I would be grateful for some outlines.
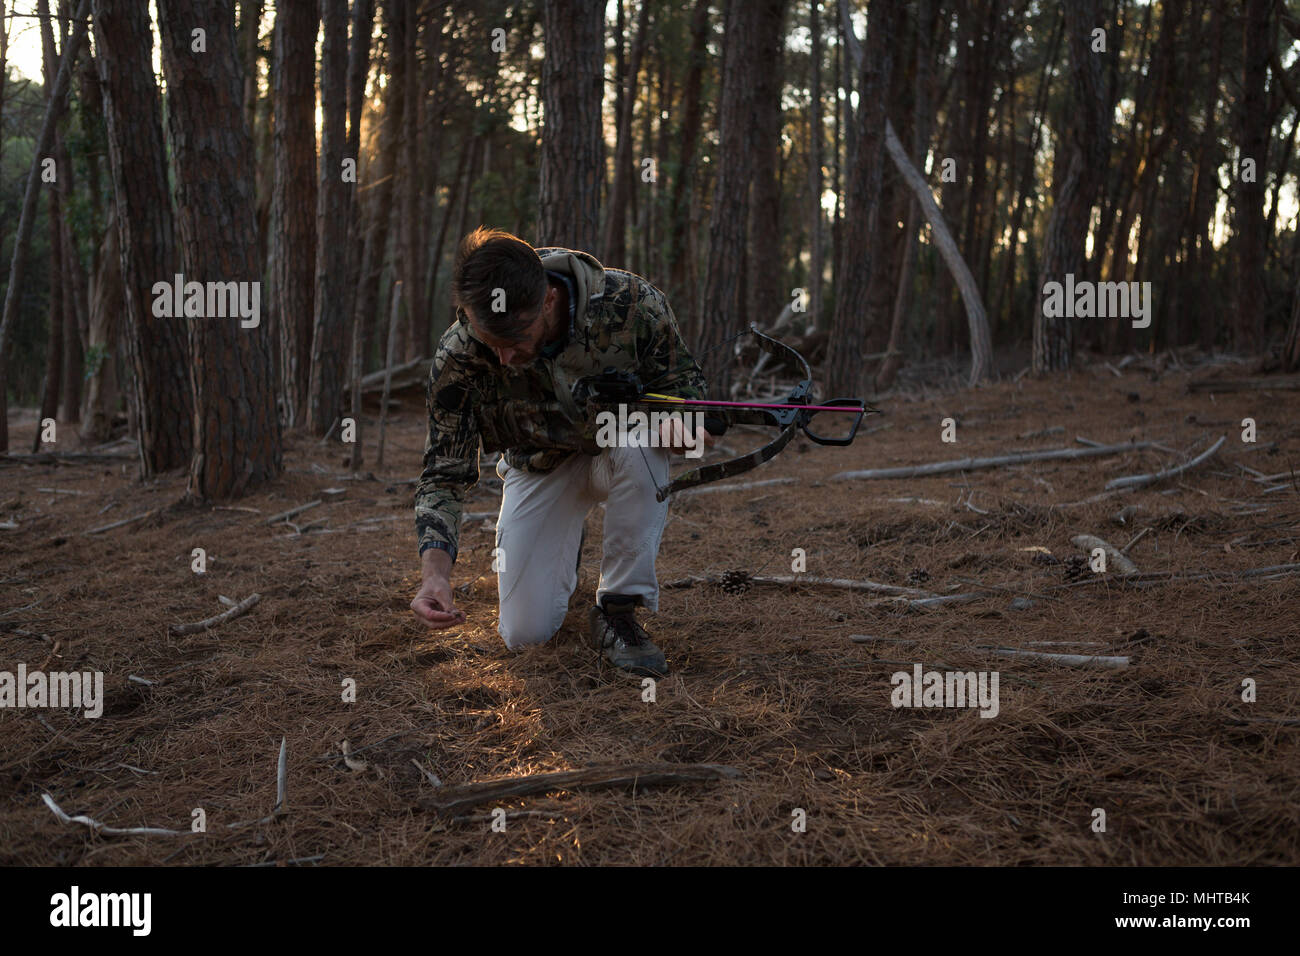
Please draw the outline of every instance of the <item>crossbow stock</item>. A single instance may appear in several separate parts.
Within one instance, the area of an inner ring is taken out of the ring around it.
[[[595,406],[620,404],[668,409],[718,408],[725,411],[730,423],[774,425],[782,429],[773,440],[750,452],[727,460],[697,467],[683,473],[662,486],[655,481],[658,501],[685,489],[741,474],[775,457],[800,430],[812,441],[821,445],[846,446],[852,443],[864,414],[877,411],[860,399],[844,398],[828,400],[817,406],[812,403],[812,372],[806,360],[795,349],[763,333],[751,325],[746,334],[752,335],[759,348],[776,358],[792,362],[803,372],[800,381],[777,403],[757,403],[687,400],[649,394],[634,375],[609,369],[602,375],[583,379],[580,397]],[[846,436],[834,437],[817,433],[809,427],[813,417],[820,413],[850,414],[854,417]]]

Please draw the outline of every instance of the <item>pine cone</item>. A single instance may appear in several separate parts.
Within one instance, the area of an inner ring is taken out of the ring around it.
[[[1073,555],[1066,559],[1064,569],[1066,582],[1075,581],[1086,576],[1089,570],[1089,562],[1087,557],[1082,555]]]
[[[752,586],[749,573],[741,570],[728,570],[721,575],[719,586],[724,593],[736,595],[746,593]]]
[[[907,583],[911,586],[917,586],[925,583],[930,580],[930,575],[928,571],[922,568],[915,568],[907,575]]]

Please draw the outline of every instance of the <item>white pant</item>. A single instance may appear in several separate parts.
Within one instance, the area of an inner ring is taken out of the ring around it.
[[[577,582],[576,564],[586,514],[600,501],[606,501],[602,557],[596,602],[608,593],[636,597],[651,611],[657,610],[658,594],[655,563],[669,504],[656,501],[656,483],[668,482],[670,453],[661,448],[612,447],[593,457],[578,452],[548,474],[537,474],[510,467],[502,457],[496,469],[505,484],[496,533],[499,602],[499,632],[510,649],[547,642],[561,627]]]

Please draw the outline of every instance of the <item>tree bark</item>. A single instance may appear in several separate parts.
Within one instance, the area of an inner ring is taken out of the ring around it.
[[[274,118],[274,176],[272,202],[272,313],[280,338],[280,374],[285,422],[291,428],[303,421],[308,393],[314,311],[317,193],[315,118],[315,42],[319,20],[317,4],[309,0],[278,4],[274,33],[271,83]]]
[[[811,0],[809,22],[811,46],[810,110],[809,121],[809,154],[808,159],[810,204],[809,255],[810,263],[807,281],[807,307],[812,326],[819,326],[822,307],[822,291],[824,267],[824,214],[822,209],[823,179],[823,147],[824,129],[821,74],[823,51],[820,0]]]
[[[1085,261],[1085,246],[1093,206],[1105,173],[1108,154],[1110,121],[1102,81],[1099,55],[1091,51],[1091,31],[1103,22],[1099,0],[1075,0],[1065,6],[1065,27],[1071,62],[1070,116],[1058,140],[1058,149],[1066,151],[1065,163],[1060,156],[1055,167],[1066,170],[1056,186],[1055,204],[1047,226],[1037,308],[1034,313],[1032,366],[1036,373],[1069,369],[1073,355],[1073,323],[1068,314],[1053,317],[1043,314],[1041,292],[1048,282],[1063,282],[1067,273],[1081,276]]]
[[[387,244],[389,240],[395,192],[394,184],[405,100],[403,84],[396,81],[404,64],[404,14],[398,0],[387,0],[383,7],[383,29],[388,38],[387,67],[390,81],[385,89],[384,109],[379,132],[378,159],[367,168],[374,171],[374,180],[362,187],[362,191],[374,190],[368,204],[368,211],[354,319],[361,324],[362,356],[371,354],[379,310],[379,294]]]
[[[667,268],[672,296],[684,296],[689,288],[686,302],[694,303],[697,290],[690,287],[689,272],[691,261],[688,252],[691,203],[698,165],[696,155],[702,120],[701,92],[704,69],[709,56],[707,46],[709,19],[709,0],[697,0],[690,22],[691,41],[688,70],[682,96],[684,102],[680,135],[681,143],[678,162],[678,171],[672,186]]]
[[[348,241],[355,173],[345,182],[343,166],[347,134],[347,41],[348,21],[347,0],[321,0],[323,31],[321,82],[322,125],[317,204],[316,309],[312,340],[307,426],[309,433],[320,438],[332,429],[342,413],[347,319],[345,286],[348,267]]]
[[[749,223],[749,280],[746,284],[746,321],[766,326],[775,320],[791,297],[785,281],[787,273],[782,259],[781,194],[778,172],[784,112],[782,106],[783,78],[783,31],[786,0],[760,4],[762,14],[758,23],[759,63],[754,90],[754,111],[756,119],[752,189]]]
[[[542,0],[545,49],[542,77],[545,118],[541,139],[539,210],[536,245],[556,245],[592,251],[599,240],[599,207],[603,168],[602,114],[604,5],[580,0]]]
[[[83,440],[92,444],[101,444],[110,440],[118,393],[115,356],[122,331],[121,318],[130,311],[126,301],[121,265],[120,230],[117,219],[115,204],[110,204],[100,256],[101,266],[95,277],[95,289],[90,301],[89,334],[90,354],[93,358],[93,372],[88,381],[86,409],[80,434]],[[96,17],[96,30],[100,26]]]
[[[417,56],[419,19],[417,15],[418,0],[406,0],[406,70],[404,79],[406,86],[405,131],[403,139],[403,211],[402,271],[406,318],[405,354],[408,359],[430,354],[430,324],[423,282],[423,247],[424,225],[419,216],[421,187],[423,182],[419,144],[424,102],[420,87],[420,64]],[[440,20],[430,20],[430,28],[440,24]]]
[[[1270,133],[1266,102],[1266,82],[1272,43],[1270,28],[1272,0],[1246,0],[1244,22],[1242,91],[1238,112],[1240,152],[1234,177],[1237,195],[1235,232],[1237,289],[1233,344],[1238,351],[1257,353],[1262,346],[1265,302],[1264,259],[1266,242],[1263,208]],[[1253,160],[1254,175],[1243,176],[1242,160]]]
[[[351,388],[348,405],[356,428],[349,463],[354,472],[362,466],[364,455],[363,432],[363,413],[360,382],[364,369],[364,330],[356,309],[361,278],[361,260],[363,256],[361,234],[362,209],[357,184],[351,184],[349,190],[347,243],[350,254],[346,258],[347,275],[344,291],[344,314],[350,337],[348,363]],[[360,180],[360,127],[365,104],[365,91],[370,61],[370,46],[374,8],[373,0],[354,0],[348,61],[347,94],[348,127],[345,154],[356,163],[358,184]]]
[[[121,271],[126,307],[126,334],[132,372],[130,385],[137,416],[141,476],[146,477],[183,466],[189,458],[193,442],[193,402],[188,343],[183,317],[162,318],[153,314],[153,284],[172,280],[177,262],[159,94],[152,67],[153,35],[147,8],[131,0],[95,0],[96,60],[101,85],[110,164],[117,211]]]
[[[749,189],[753,173],[757,116],[757,72],[770,66],[761,62],[762,22],[779,0],[762,0],[754,3],[729,3],[726,13],[722,70],[723,82],[718,120],[720,145],[709,229],[710,238],[702,313],[695,327],[695,353],[714,394],[725,398],[730,392],[731,374],[729,355],[722,354],[719,347],[745,326],[745,290],[742,278],[746,271]]]
[[[601,256],[611,263],[624,264],[627,258],[626,239],[627,207],[632,190],[634,171],[632,140],[633,105],[637,100],[638,79],[648,39],[650,2],[642,2],[635,36],[625,77],[619,74],[617,81],[621,89],[621,109],[617,110],[619,120],[615,152],[614,177],[606,212],[606,227],[601,247]],[[623,10],[620,3],[620,18]]]
[[[16,321],[23,288],[42,170],[42,159],[49,154],[56,126],[66,105],[66,96],[76,58],[86,33],[91,0],[82,0],[78,7],[70,39],[65,45],[62,57],[39,133],[34,144],[32,165],[29,172],[15,237],[3,312],[0,316],[0,452],[8,450],[7,400],[7,369],[6,358],[13,326]]]
[[[168,120],[174,163],[181,256],[187,281],[247,282],[249,289],[261,287],[256,242],[252,145],[242,111],[242,82],[236,49],[232,0],[158,0],[162,57],[169,92]],[[281,470],[281,431],[276,409],[268,328],[265,323],[245,329],[239,319],[192,317],[188,324],[195,399],[194,422],[195,446],[188,484],[188,496],[201,499],[233,497],[277,476]],[[206,24],[206,52],[197,55],[191,47],[193,24]]]
[[[833,394],[860,395],[866,382],[862,356],[871,323],[881,318],[864,312],[877,262],[877,217],[880,204],[887,119],[885,104],[897,31],[897,13],[890,0],[871,0],[867,48],[859,59],[859,104],[855,123],[846,130],[853,143],[853,160],[848,167],[843,232],[836,270],[836,295],[826,362],[827,389]],[[845,11],[845,33],[852,31]]]
[[[959,251],[945,220],[922,174],[912,163],[886,115],[884,133],[885,146],[891,159],[918,200],[932,232],[932,239],[959,289],[966,306],[971,352],[971,368],[968,381],[972,386],[988,377],[992,368],[992,349],[987,318],[975,281]],[[855,63],[863,64],[863,50],[852,29],[846,0],[840,0],[841,21],[851,57]],[[858,148],[851,128],[848,137],[848,154],[854,157]],[[837,252],[836,273],[838,282],[840,265],[850,262]],[[863,93],[859,101],[866,104],[868,97]],[[856,163],[850,163],[850,169],[856,168]]]

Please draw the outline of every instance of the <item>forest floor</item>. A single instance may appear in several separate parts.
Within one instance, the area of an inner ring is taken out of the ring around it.
[[[794,443],[781,457],[729,483],[786,477],[794,482],[675,499],[658,560],[661,582],[722,571],[789,575],[792,549],[806,550],[808,575],[916,586],[940,594],[983,591],[974,601],[914,611],[885,596],[814,585],[755,585],[736,595],[706,584],[666,589],[649,626],[673,668],[645,702],[641,680],[605,666],[583,640],[599,557],[599,508],[591,513],[580,581],[563,629],[548,645],[516,655],[497,636],[492,520],[467,521],[454,583],[469,622],[446,632],[425,631],[407,608],[419,584],[410,499],[425,436],[421,395],[409,393],[389,430],[386,469],[351,481],[340,444],[288,437],[283,478],[225,507],[180,506],[184,475],[137,481],[134,461],[0,464],[0,670],[103,671],[106,703],[98,720],[70,710],[0,710],[0,864],[1095,864],[1300,864],[1300,576],[1239,576],[1242,570],[1300,562],[1300,392],[1189,393],[1189,379],[1244,370],[1156,368],[1149,359],[1112,371],[1103,362],[1052,380],[1010,379],[974,390],[910,386],[880,400],[883,412],[847,450]],[[1141,439],[1196,452],[1226,434],[1220,454],[1194,470],[1139,491],[1082,504],[1117,476],[1156,471],[1185,458],[1157,450],[902,480],[829,481],[836,472],[1074,445],[1076,435],[1107,443]],[[467,783],[556,771],[692,762],[726,765],[739,776],[706,783],[533,793],[439,814],[436,803]],[[914,667],[999,672],[999,710],[893,707],[891,675]],[[1137,583],[1079,568],[1072,536],[1092,533],[1121,548],[1147,528],[1128,553],[1143,574]],[[201,807],[206,834],[109,836],[57,819],[42,797],[109,826],[189,829]],[[994,655],[989,647],[1129,657],[1123,670]],[[172,637],[168,625],[204,619],[257,592],[262,601],[248,613],[206,632]],[[495,512],[500,489],[487,470],[467,510]],[[287,741],[286,813],[262,823],[277,801],[277,757]],[[285,523],[265,521],[332,488],[346,491]],[[29,414],[12,427],[14,448],[29,446],[35,419]],[[723,440],[733,454],[767,439],[742,430]],[[146,520],[93,534],[97,526],[156,510]],[[956,444],[940,442],[942,418],[956,419]],[[1242,443],[1244,417],[1256,420],[1259,442]],[[206,573],[190,570],[196,547],[207,551]],[[491,827],[495,807],[507,810],[504,833]],[[346,679],[356,681],[356,702],[343,702]],[[1242,701],[1245,680],[1255,682],[1257,701]],[[1153,572],[1208,575],[1164,581]]]

